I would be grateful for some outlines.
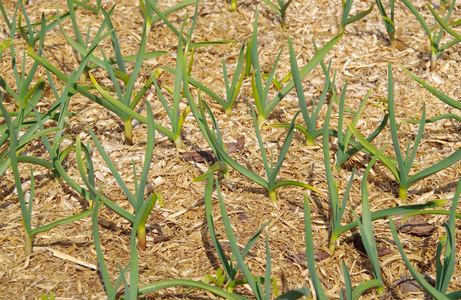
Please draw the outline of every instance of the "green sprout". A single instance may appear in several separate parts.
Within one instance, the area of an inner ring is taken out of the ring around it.
[[[41,117],[34,107],[35,103],[34,97],[40,98],[44,86],[40,82],[41,88],[37,88],[27,101],[19,105],[19,110],[18,117],[13,121],[2,103],[0,108],[7,125],[7,129],[1,138],[9,139],[9,151],[2,152],[2,159],[5,153],[9,154],[8,159],[2,162],[2,168],[12,167],[20,205],[22,222],[26,233],[25,254],[30,255],[32,251],[33,238],[36,234],[46,231],[59,225],[75,221],[88,216],[90,212],[89,210],[80,213],[76,215],[61,219],[49,224],[32,229],[31,223],[35,183],[34,180],[33,170],[31,167],[31,187],[29,200],[27,204],[26,197],[21,185],[21,179],[18,166],[19,162],[41,165],[54,171],[59,172],[58,165],[62,168],[61,164],[67,150],[63,150],[64,154],[62,157],[58,151],[64,128],[64,123],[67,116],[66,112],[70,97],[73,83],[75,83],[83,71],[85,65],[89,60],[91,52],[96,48],[97,40],[90,49],[89,53],[84,59],[79,68],[70,75],[68,83],[59,97],[52,80],[49,81],[57,99],[55,106],[59,107],[60,113],[56,128],[44,129],[44,122],[49,118],[49,114]],[[23,155],[18,155],[22,148],[30,141],[41,136],[52,162],[46,161],[42,159]],[[22,140],[19,137],[20,130],[28,126],[23,125],[24,119],[33,109],[36,117],[33,124],[26,133],[26,138]],[[54,144],[52,149],[46,135],[53,132],[55,133],[53,139]]]
[[[217,101],[223,108],[227,116],[230,117],[232,114],[232,109],[235,102],[238,96],[243,80],[244,73],[242,72],[242,68],[244,57],[244,51],[245,43],[243,43],[240,52],[236,68],[231,82],[229,82],[227,67],[224,59],[223,62],[223,72],[225,84],[226,92],[226,96],[224,99],[215,93],[209,88],[191,77],[190,76],[190,72],[188,72],[188,83],[196,87],[208,95],[213,99]],[[163,68],[175,74],[177,73],[171,69]]]
[[[342,12],[343,10],[341,21],[339,26],[339,30],[338,30],[340,34],[344,32],[345,27],[349,24],[359,20],[370,14],[374,7],[374,4],[371,5],[370,8],[351,17],[349,17],[350,12],[352,8],[353,0],[342,0]]]
[[[160,194],[154,193],[150,194],[145,200],[144,197],[145,191],[147,184],[149,171],[152,158],[155,141],[155,134],[154,117],[150,105],[146,102],[148,123],[148,133],[144,163],[139,181],[136,174],[136,168],[134,162],[133,163],[135,190],[134,194],[130,191],[108,155],[92,130],[89,129],[90,134],[97,148],[118,184],[126,195],[134,209],[134,216],[127,220],[133,221],[133,227],[137,232],[140,249],[146,249],[146,232],[145,223],[153,207],[157,201],[163,206],[163,200]],[[80,137],[76,138],[76,151],[77,165],[81,176],[85,184],[89,189],[94,198],[100,197],[99,193],[96,189],[93,178],[88,175],[94,173],[92,164],[88,161],[91,157],[85,156],[89,164],[84,164],[81,152],[82,151]],[[121,211],[127,211],[117,205],[114,207],[109,207],[121,215]]]
[[[313,146],[316,138],[322,134],[322,129],[316,130],[317,123],[319,114],[328,92],[330,80],[329,79],[329,69],[325,74],[326,76],[324,88],[318,101],[314,98],[312,106],[311,113],[309,113],[305,97],[300,74],[296,60],[296,56],[289,36],[288,39],[290,54],[291,72],[299,104],[306,127],[306,128],[298,124],[295,124],[295,129],[302,133],[306,138],[306,146]],[[278,124],[270,124],[267,126],[278,128],[288,128],[290,124],[288,123],[280,123]]]
[[[263,88],[261,68],[259,62],[259,58],[257,45],[258,11],[256,7],[254,27],[251,40],[248,45],[251,55],[251,60],[254,71],[252,75],[251,85],[256,108],[258,115],[258,124],[262,124],[268,117],[271,112],[278,103],[292,90],[295,85],[293,80],[286,84],[287,85],[281,89],[273,99],[267,102],[267,98],[272,78],[274,77],[278,62],[282,49],[280,51],[274,63],[272,70],[269,75],[265,85]],[[342,35],[342,33],[331,40],[321,49],[313,57],[299,72],[300,78],[302,79],[320,63],[325,56]]]
[[[231,9],[231,13],[232,12],[236,11],[237,5],[237,0],[230,0]]]
[[[276,189],[283,186],[297,186],[309,189],[322,195],[322,192],[316,188],[302,182],[291,180],[277,180],[277,176],[280,171],[283,162],[290,147],[294,132],[294,123],[296,118],[300,112],[296,114],[291,122],[288,132],[277,159],[275,166],[272,156],[269,164],[259,128],[257,119],[252,108],[252,112],[254,121],[254,126],[259,145],[264,166],[266,172],[267,180],[261,177],[252,171],[238,163],[227,154],[221,143],[218,142],[206,123],[206,120],[200,119],[212,145],[226,163],[247,178],[262,186],[268,193],[271,201],[276,201],[277,199]]]
[[[394,12],[395,0],[391,0],[390,3],[390,17],[388,16],[384,7],[381,1],[382,0],[376,0],[376,3],[379,9],[381,15],[383,19],[385,27],[389,37],[390,44],[393,46],[395,45],[395,29],[394,16]]]
[[[362,194],[362,216],[360,220],[356,213],[352,210],[355,218],[358,222],[358,225],[360,232],[363,244],[371,264],[372,268],[373,276],[379,281],[381,281],[381,284],[377,286],[377,290],[380,295],[382,295],[382,292],[384,283],[382,282],[381,275],[380,264],[377,251],[376,242],[374,236],[372,222],[371,212],[369,204],[368,194],[367,179],[369,173],[372,167],[378,158],[382,153],[385,150],[386,146],[383,146],[373,157],[370,162],[369,162],[363,175],[361,190]]]
[[[264,0],[264,2],[268,5],[280,16],[281,20],[281,25],[283,30],[286,30],[286,11],[289,5],[292,1],[293,0],[288,0],[285,4],[285,0],[277,0],[278,4],[278,6],[273,2],[270,0]]]
[[[438,57],[447,49],[457,43],[461,41],[461,36],[452,30],[447,24],[455,5],[455,0],[452,3],[443,21],[438,15],[432,8],[428,2],[429,9],[436,19],[441,26],[441,27],[438,31],[436,22],[434,29],[431,29],[415,7],[409,0],[401,0],[415,16],[420,23],[429,39],[430,39],[431,50],[430,57],[430,70],[433,71],[436,69]],[[440,43],[443,36],[445,30],[455,37],[455,39],[447,43],[443,46],[440,46]]]
[[[405,158],[400,150],[400,143],[398,137],[398,131],[395,117],[394,96],[394,89],[392,71],[390,63],[388,65],[388,93],[389,115],[391,134],[398,167],[388,158],[382,154],[379,157],[380,161],[390,170],[399,184],[399,197],[404,200],[407,198],[407,192],[409,187],[415,183],[452,165],[461,159],[461,149],[456,150],[454,153],[435,164],[410,176],[410,170],[413,165],[413,162],[424,131],[426,108],[424,103],[420,126],[413,145],[409,142],[406,149]],[[374,155],[379,151],[365,139],[360,134],[352,125],[348,123],[349,128],[363,146]]]
[[[461,110],[461,103],[458,101],[448,96],[437,90],[411,72],[401,65],[399,66],[416,81],[420,84],[435,96],[445,103],[456,109]],[[448,114],[444,114],[425,120],[426,123],[431,123],[443,119],[451,118],[455,119],[461,123],[461,117],[457,114],[450,113]],[[421,120],[405,120],[412,123],[419,124]]]
[[[186,0],[179,3],[161,12],[160,14],[154,15],[154,12],[159,11],[156,5],[158,0],[151,1],[139,0],[139,3],[143,14],[146,19],[147,25],[145,28],[145,34],[148,38],[151,30],[152,25],[158,20],[167,15],[177,11],[189,5],[193,4],[197,2],[196,0]]]
[[[330,165],[329,144],[329,124],[332,105],[331,101],[328,109],[323,130],[323,149],[325,168],[328,186],[329,190],[329,194],[332,212],[332,233],[338,230],[341,226],[341,222],[343,214],[344,214],[347,202],[354,177],[355,167],[352,174],[343,197],[343,200],[340,202],[338,189],[337,184],[334,178],[332,169]],[[331,252],[334,252],[336,239],[331,235],[329,248]]]

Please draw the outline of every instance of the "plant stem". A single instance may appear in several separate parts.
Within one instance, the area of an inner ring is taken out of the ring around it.
[[[403,187],[400,184],[399,189],[399,198],[403,199],[401,200],[406,200],[407,198],[407,189]]]
[[[330,238],[329,247],[330,253],[334,253],[335,249],[335,245],[336,246],[335,244],[337,239],[337,237],[334,237],[332,234]]]
[[[147,20],[146,28],[145,31],[145,35],[147,39],[149,36],[150,30],[151,32],[151,27],[152,25],[150,20]]]
[[[177,149],[183,149],[183,145],[181,136],[179,134],[176,139],[175,138],[174,143]]]
[[[393,47],[395,46],[395,30],[390,33],[389,34],[390,45]]]
[[[275,189],[271,190],[269,192],[269,197],[271,201],[275,202],[277,199],[277,195]]]
[[[431,53],[430,66],[430,71],[434,71],[436,69],[437,63],[437,58],[438,60],[437,54],[432,51]]]
[[[229,179],[229,168],[227,163],[222,161],[218,161],[217,163],[219,164],[219,170],[223,176],[224,179]]]
[[[231,118],[232,114],[232,106],[229,107],[225,109],[225,113],[228,118]]]
[[[84,84],[86,81],[88,77],[88,71],[84,70],[81,74],[79,80],[80,84]]]
[[[263,114],[263,113],[258,112],[257,121],[258,119],[258,124],[260,127],[262,123],[263,124],[266,120],[266,118]]]
[[[306,146],[314,146],[315,144],[315,143],[314,139],[310,136],[306,136]]]
[[[140,224],[137,229],[138,243],[139,248],[143,250],[147,249],[146,248],[146,230],[145,223],[141,224]]]
[[[131,117],[129,117],[125,120],[124,120],[125,138],[125,140],[126,144],[131,145],[133,144],[133,140],[132,125]]]
[[[249,42],[248,41],[247,49],[245,53],[245,63],[244,72],[244,76],[247,77],[251,76],[252,59],[251,58],[251,38]]]
[[[344,27],[340,24],[338,28],[338,34],[340,34],[344,32]]]
[[[234,12],[236,10],[237,4],[237,0],[231,0],[231,12]]]
[[[32,251],[32,236],[29,236],[26,231],[25,236],[25,255],[27,256],[31,255]]]

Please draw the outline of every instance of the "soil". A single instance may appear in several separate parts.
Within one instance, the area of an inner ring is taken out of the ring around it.
[[[321,137],[316,139],[314,146],[306,146],[305,138],[296,132],[278,178],[299,181],[312,185],[324,193],[320,194],[298,187],[284,187],[277,190],[278,200],[272,202],[263,188],[231,169],[229,179],[220,178],[224,200],[239,246],[243,247],[264,222],[271,221],[247,256],[246,263],[255,276],[263,276],[266,265],[265,238],[267,234],[272,261],[272,275],[280,292],[306,286],[313,290],[306,262],[303,205],[304,193],[310,195],[317,270],[328,298],[338,299],[344,286],[341,263],[345,262],[351,274],[353,286],[372,278],[372,269],[356,229],[341,235],[332,254],[328,248],[331,225],[331,209],[326,178]],[[458,111],[443,103],[406,74],[399,65],[404,66],[440,91],[455,99],[459,99],[461,48],[457,44],[442,53],[435,71],[429,71],[429,41],[418,21],[400,1],[395,8],[398,43],[391,46],[377,7],[365,18],[346,26],[344,34],[327,55],[339,95],[347,81],[345,107],[356,111],[367,93],[371,94],[356,127],[365,137],[375,130],[387,111],[388,83],[387,64],[391,63],[395,84],[395,107],[402,152],[415,137],[419,126],[403,121],[409,119],[420,119],[425,103],[427,118]],[[193,182],[194,178],[206,171],[210,165],[194,153],[210,150],[191,113],[186,119],[182,134],[185,149],[177,150],[172,141],[158,132],[148,180],[148,193],[156,192],[163,196],[165,207],[156,205],[148,219],[147,249],[139,251],[140,286],[168,279],[188,279],[203,281],[206,274],[214,275],[220,264],[206,225],[204,205],[205,181]],[[290,70],[287,36],[292,40],[299,68],[303,66],[314,56],[313,38],[320,48],[336,35],[341,14],[341,0],[293,0],[287,11],[287,30],[282,30],[278,15],[263,1],[238,0],[236,12],[230,12],[230,4],[225,1],[202,0],[198,7],[198,17],[191,42],[230,40],[236,42],[195,48],[191,76],[224,97],[226,92],[221,63],[225,60],[232,77],[242,44],[251,38],[257,3],[259,13],[258,44],[261,70],[269,74],[279,52],[283,48],[275,75],[280,81]],[[90,217],[54,228],[34,237],[32,256],[24,256],[24,232],[13,174],[10,168],[2,175],[0,185],[0,299],[36,299],[51,292],[59,299],[105,299],[104,285],[98,267]],[[113,113],[78,94],[71,98],[68,110],[72,113],[63,146],[69,146],[78,135],[85,144],[90,141],[97,184],[102,183],[102,194],[132,213],[131,205],[91,140],[89,128],[94,131],[130,189],[134,188],[133,161],[139,177],[146,149],[147,126],[133,120],[134,145],[125,145],[122,121]],[[442,209],[449,210],[461,171],[459,162],[412,185],[406,200],[398,199],[398,184],[384,165],[377,162],[367,179],[371,211],[440,199],[450,199]],[[217,102],[201,93],[218,121],[225,142],[240,144],[230,156],[265,179],[264,166],[255,133],[250,107],[254,102],[248,76],[243,81],[241,92],[229,118]],[[362,299],[429,299],[411,278],[392,238],[387,218],[372,222],[380,259],[384,292],[382,297],[374,290],[366,291]],[[88,209],[88,203],[62,181],[56,180],[47,168],[33,166],[36,187],[32,217],[33,227],[41,226]],[[435,258],[437,244],[444,235],[448,216],[429,214],[405,222],[399,236],[413,265],[430,282],[436,279]],[[455,120],[444,120],[426,125],[411,174],[424,169],[456,151],[460,145],[460,126]],[[129,260],[130,223],[107,208],[102,208],[99,217],[99,228],[106,264],[114,283],[119,273],[117,265],[125,266]],[[141,41],[143,20],[138,1],[102,1],[103,8],[108,11],[116,4],[112,17],[123,55],[136,55]],[[355,177],[342,223],[354,221],[353,211],[361,216],[361,186],[364,170],[371,157],[359,151],[334,174],[342,198],[355,165]],[[174,67],[176,62],[177,36],[160,20],[152,25],[146,51],[165,51],[169,54],[146,60],[145,64],[152,71],[164,66]],[[47,60],[68,76],[78,65],[78,58],[57,26],[47,34],[44,50]],[[289,123],[300,108],[294,89],[273,109],[266,124]],[[47,17],[68,11],[66,1],[31,1],[25,6],[31,22],[38,22],[42,13]],[[146,296],[141,299],[214,299],[213,294],[186,288],[169,288]],[[310,107],[322,91],[326,77],[318,65],[303,81],[304,93]],[[277,157],[287,133],[286,129],[263,126],[261,131],[268,156]],[[105,17],[80,7],[76,12],[80,29],[84,34],[91,23],[90,36],[94,35]],[[168,127],[170,122],[153,86],[145,96],[153,109],[156,122]],[[16,89],[10,52],[7,48],[0,62],[0,74],[6,83]],[[194,9],[192,5],[169,15],[168,19],[178,29],[189,14],[185,27],[190,27]],[[218,204],[214,201],[214,218],[219,238],[229,255],[230,249],[221,219]],[[25,148],[21,154],[47,158],[46,149],[38,138]],[[82,186],[74,152],[70,152],[64,163],[68,174]],[[378,148],[389,142],[385,154],[394,155],[388,125],[372,143]],[[56,101],[48,83],[37,109],[44,113]],[[18,69],[28,48],[23,38],[17,34],[14,40]],[[30,189],[30,164],[20,164],[23,188]],[[448,291],[461,290],[459,259]],[[433,18],[423,1],[412,1],[432,27]],[[92,73],[100,85],[112,86],[108,74],[95,69]],[[375,1],[354,1],[351,15],[365,10]],[[165,87],[174,88],[174,76],[164,71],[158,79]],[[134,90],[139,90],[150,77],[147,68],[143,66]],[[16,100],[5,94],[2,102],[10,112],[18,109]],[[99,43],[108,57],[113,57],[112,42],[107,38]],[[0,42],[10,36],[5,21],[0,19]],[[2,2],[11,19],[14,12],[16,0]],[[239,286],[234,292],[254,299],[248,286]],[[322,128],[328,105],[323,104],[316,127]],[[338,106],[334,104],[330,127],[337,128]],[[330,160],[334,163],[337,141],[330,138]],[[71,21],[66,18],[61,26],[74,39]],[[460,19],[461,7],[457,4],[450,20]],[[162,11],[178,1],[158,1]],[[145,104],[139,104],[135,111],[146,116]],[[39,66],[34,82],[46,72]],[[34,61],[26,55],[26,71]],[[268,99],[274,97],[278,91],[272,86]],[[345,117],[350,123],[354,115],[346,113]],[[442,40],[442,46],[451,38],[447,35]],[[127,63],[129,73],[135,63]],[[305,125],[299,115],[296,122]],[[184,98],[181,111],[187,106]]]

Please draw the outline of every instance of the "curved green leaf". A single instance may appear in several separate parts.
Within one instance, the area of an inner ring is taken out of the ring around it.
[[[397,233],[392,217],[389,217],[389,224],[394,240],[401,255],[406,265],[410,272],[421,287],[422,287],[436,299],[441,300],[450,299],[438,291],[429,283],[423,278],[413,266],[406,255]]]

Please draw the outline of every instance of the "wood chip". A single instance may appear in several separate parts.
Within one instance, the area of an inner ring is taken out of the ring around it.
[[[187,162],[189,161],[193,161],[199,163],[203,163],[208,162],[206,163],[212,164],[216,162],[216,158],[214,154],[211,150],[206,151],[202,151],[198,150],[199,151],[191,152],[186,152],[181,154],[182,156],[183,161]],[[245,139],[244,137],[239,137],[235,143],[229,143],[225,144],[226,150],[228,154],[235,152],[240,151],[244,149]]]
[[[45,248],[52,253],[52,255],[58,258],[72,262],[81,266],[86,267],[91,269],[96,270],[98,269],[96,265],[89,263],[77,258],[71,256],[67,254],[61,252],[51,248]]]

